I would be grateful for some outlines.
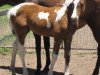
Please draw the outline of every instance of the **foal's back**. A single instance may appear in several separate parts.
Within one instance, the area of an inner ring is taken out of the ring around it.
[[[17,7],[16,12],[17,13],[13,12],[15,14],[11,14],[14,15],[14,19],[12,19],[14,23],[15,22],[20,26],[26,26],[31,30],[36,33],[41,35],[51,36],[55,37],[57,35],[55,34],[60,34],[62,35],[63,33],[61,34],[61,32],[65,30],[65,31],[67,30],[67,26],[68,22],[66,14],[64,10],[62,9],[62,6],[47,7],[41,6],[33,3],[29,4],[31,3],[27,4],[29,3],[24,3],[20,5],[19,4],[16,8],[16,6],[9,11],[15,10],[15,7],[16,9]],[[58,19],[59,17],[59,15],[62,15],[60,14],[64,13],[59,21],[57,20],[56,22],[57,17]],[[58,13],[59,10],[61,13],[59,14],[58,16],[57,12]],[[63,12],[62,12],[61,11],[63,10]],[[48,32],[48,35],[47,34]]]

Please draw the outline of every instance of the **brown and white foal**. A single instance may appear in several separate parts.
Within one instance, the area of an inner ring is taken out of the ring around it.
[[[71,0],[66,0],[64,4],[62,6],[46,7],[41,6],[33,3],[22,3],[14,7],[8,11],[8,16],[11,24],[12,32],[13,30],[16,34],[16,37],[15,44],[13,48],[14,49],[18,48],[19,50],[19,54],[22,62],[23,68],[23,75],[28,75],[28,73],[26,69],[25,60],[25,54],[24,41],[27,34],[30,30],[34,33],[41,35],[52,37],[54,37],[54,45],[52,57],[52,61],[50,67],[49,73],[47,74],[52,75],[53,75],[53,68],[58,56],[59,50],[60,45],[63,40],[64,40],[65,50],[65,75],[69,75],[69,70],[68,65],[69,67],[70,54],[69,47],[70,49],[70,44],[71,38],[74,32],[74,27],[69,21],[71,20],[68,18],[67,11],[68,11],[67,8],[70,4],[73,1]]]

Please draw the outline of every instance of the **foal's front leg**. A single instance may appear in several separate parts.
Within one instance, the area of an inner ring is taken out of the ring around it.
[[[43,36],[44,44],[44,46],[46,54],[46,64],[43,70],[43,72],[48,72],[49,70],[49,66],[51,61],[50,60],[50,50],[49,52],[50,46],[50,38],[48,37]]]
[[[59,40],[55,39],[54,42],[54,46],[52,56],[52,58],[49,71],[48,74],[49,75],[53,75],[53,69],[58,56],[60,45],[62,41],[62,40],[57,39]]]
[[[40,75],[41,63],[41,36],[34,33],[33,32],[35,39],[36,49],[37,61],[37,68],[35,72],[36,75]]]
[[[65,74],[63,75],[69,75],[70,74],[69,71],[69,66],[70,56],[71,44],[72,38],[71,36],[68,40],[67,37],[64,41],[65,51],[64,55],[65,59]]]

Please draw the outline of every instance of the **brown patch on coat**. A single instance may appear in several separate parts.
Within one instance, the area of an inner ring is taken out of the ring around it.
[[[59,34],[64,30],[66,30],[68,23],[68,21],[66,13],[65,14],[62,18],[60,18],[62,19],[57,22],[55,22],[56,17],[56,15],[57,17],[56,12],[53,11],[58,10],[63,6],[46,7],[41,6],[36,4],[35,4],[33,5],[25,5],[21,7],[18,11],[16,16],[15,17],[14,22],[16,22],[18,26],[19,25],[21,27],[26,26],[34,32],[41,35],[49,36],[53,36],[53,37],[57,35],[55,34]],[[51,25],[49,29],[47,27],[47,20],[43,19],[41,21],[38,17],[38,13],[40,12],[49,13],[50,14],[48,18],[49,21]],[[48,33],[48,35],[45,34]]]

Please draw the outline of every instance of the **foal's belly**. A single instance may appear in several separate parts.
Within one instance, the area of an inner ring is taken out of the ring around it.
[[[55,37],[61,34],[63,29],[58,27],[59,28],[54,28],[50,27],[50,28],[39,26],[41,27],[37,26],[31,26],[30,28],[32,32],[33,32],[40,35],[51,37]],[[62,34],[61,36],[63,36]],[[66,30],[65,29],[65,31],[66,31]]]

